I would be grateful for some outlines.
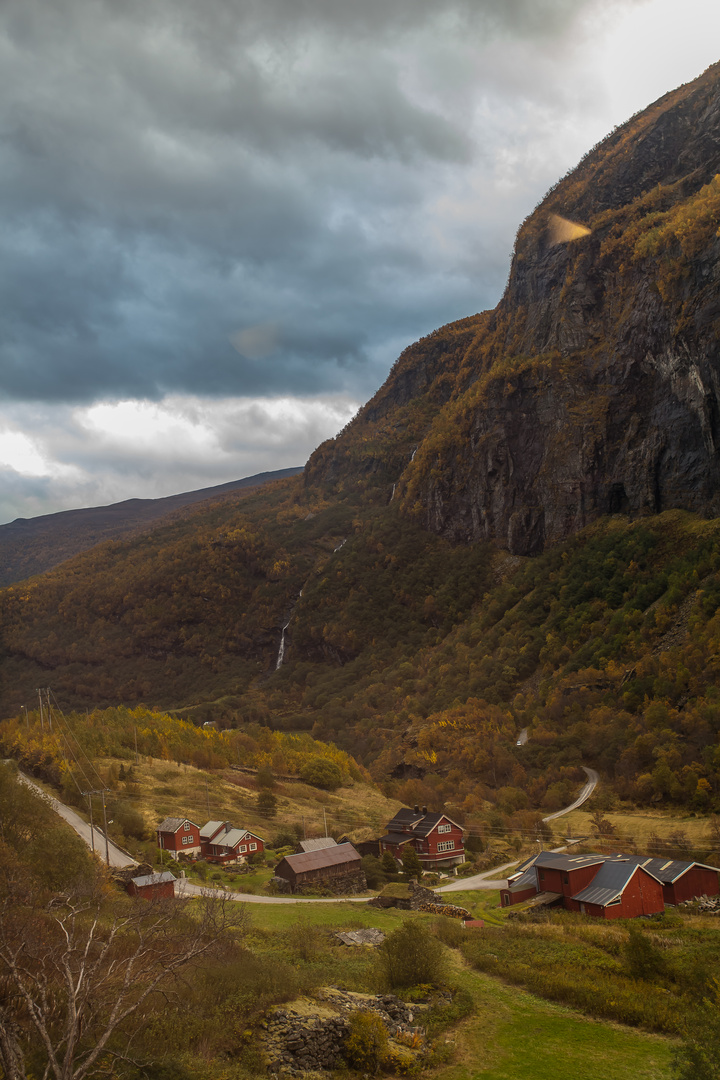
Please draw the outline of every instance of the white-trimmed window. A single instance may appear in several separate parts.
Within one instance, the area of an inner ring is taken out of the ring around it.
[[[247,852],[247,845],[241,845],[239,849],[240,853],[243,854]]]
[[[446,841],[440,841],[437,846],[438,852],[442,851],[446,851],[453,850],[455,846],[454,840],[448,840]]]
[[[444,823],[439,825],[437,829],[438,833],[447,833],[452,831],[452,825],[449,823]]]
[[[257,849],[257,843],[252,843],[249,845],[250,851],[256,851]]]
[[[186,821],[185,820],[183,828],[186,832],[191,830],[192,827],[190,822]]]

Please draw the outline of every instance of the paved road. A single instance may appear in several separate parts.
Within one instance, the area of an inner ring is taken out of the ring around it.
[[[599,775],[595,770],[582,766],[588,778],[578,797],[572,804],[565,808],[543,818],[543,822],[549,822],[567,814],[581,806],[592,794],[599,780]]]
[[[273,897],[250,894],[246,894],[214,889],[209,889],[192,884],[185,879],[178,879],[176,887],[176,895],[189,897],[207,895],[223,897],[237,902],[250,903],[271,904],[344,903],[348,902],[367,903],[371,897],[348,897],[316,898],[288,897]]]
[[[85,842],[89,848],[92,848],[91,832],[90,825],[83,820],[76,812],[47,793],[23,773],[19,772],[20,780],[43,798],[76,832]],[[117,868],[139,864],[108,839],[107,848],[110,865]],[[106,840],[103,832],[95,826],[92,831],[94,835],[95,851],[104,862],[106,857]]]

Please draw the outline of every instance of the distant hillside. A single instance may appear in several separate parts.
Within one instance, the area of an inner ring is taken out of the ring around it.
[[[105,506],[76,509],[28,519],[20,518],[0,526],[0,586],[6,586],[51,569],[67,559],[104,541],[123,538],[140,532],[176,511],[191,505],[224,497],[237,491],[253,489],[273,481],[296,475],[304,470],[301,466],[258,474],[224,484],[156,499],[132,499]]]

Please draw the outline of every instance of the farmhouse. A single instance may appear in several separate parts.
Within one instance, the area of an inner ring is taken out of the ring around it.
[[[508,906],[536,898],[538,903],[560,905],[568,909],[605,918],[628,918],[663,911],[666,904],[676,904],[693,896],[718,894],[718,869],[704,864],[632,855],[577,855],[549,852],[542,852],[521,864],[509,878],[507,887],[501,889],[501,905]]]
[[[129,895],[138,897],[148,900],[155,900],[172,898],[174,894],[175,876],[168,871],[160,873],[153,873],[132,878],[127,885],[127,891]]]
[[[367,887],[365,876],[361,865],[361,857],[351,844],[346,843],[321,849],[288,856],[282,859],[275,868],[275,874],[289,883],[291,890],[296,893],[308,887],[321,886],[326,887],[339,894],[351,894],[364,891]]]
[[[420,808],[416,805],[413,810],[406,808],[400,810],[387,825],[387,834],[380,839],[380,852],[389,851],[396,859],[401,859],[404,847],[411,845],[416,852],[420,862],[425,870],[456,865],[465,861],[462,828],[446,815],[439,813],[428,813],[427,807]]]
[[[210,840],[204,842],[204,856],[208,862],[223,864],[240,861],[244,862],[250,856],[264,851],[265,841],[257,835],[247,830],[235,828],[229,823],[222,823],[221,828],[213,831]],[[216,826],[218,822],[209,822],[209,826]]]
[[[157,840],[159,848],[168,852],[176,861],[181,853],[191,854],[200,852],[201,848],[200,831],[199,827],[187,818],[168,817],[157,827]]]

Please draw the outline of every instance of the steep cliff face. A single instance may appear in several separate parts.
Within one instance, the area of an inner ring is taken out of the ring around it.
[[[364,447],[364,474],[380,469],[384,482],[394,481],[404,511],[417,515],[432,530],[462,542],[492,537],[515,554],[534,554],[606,513],[649,514],[676,507],[711,515],[720,514],[720,239],[720,64],[694,82],[668,95],[609,136],[551,191],[519,231],[507,292],[494,312],[449,326],[404,353],[383,388],[337,441],[326,445],[309,461],[307,482],[340,482],[358,469],[358,447]],[[585,226],[572,240],[557,217]]]

